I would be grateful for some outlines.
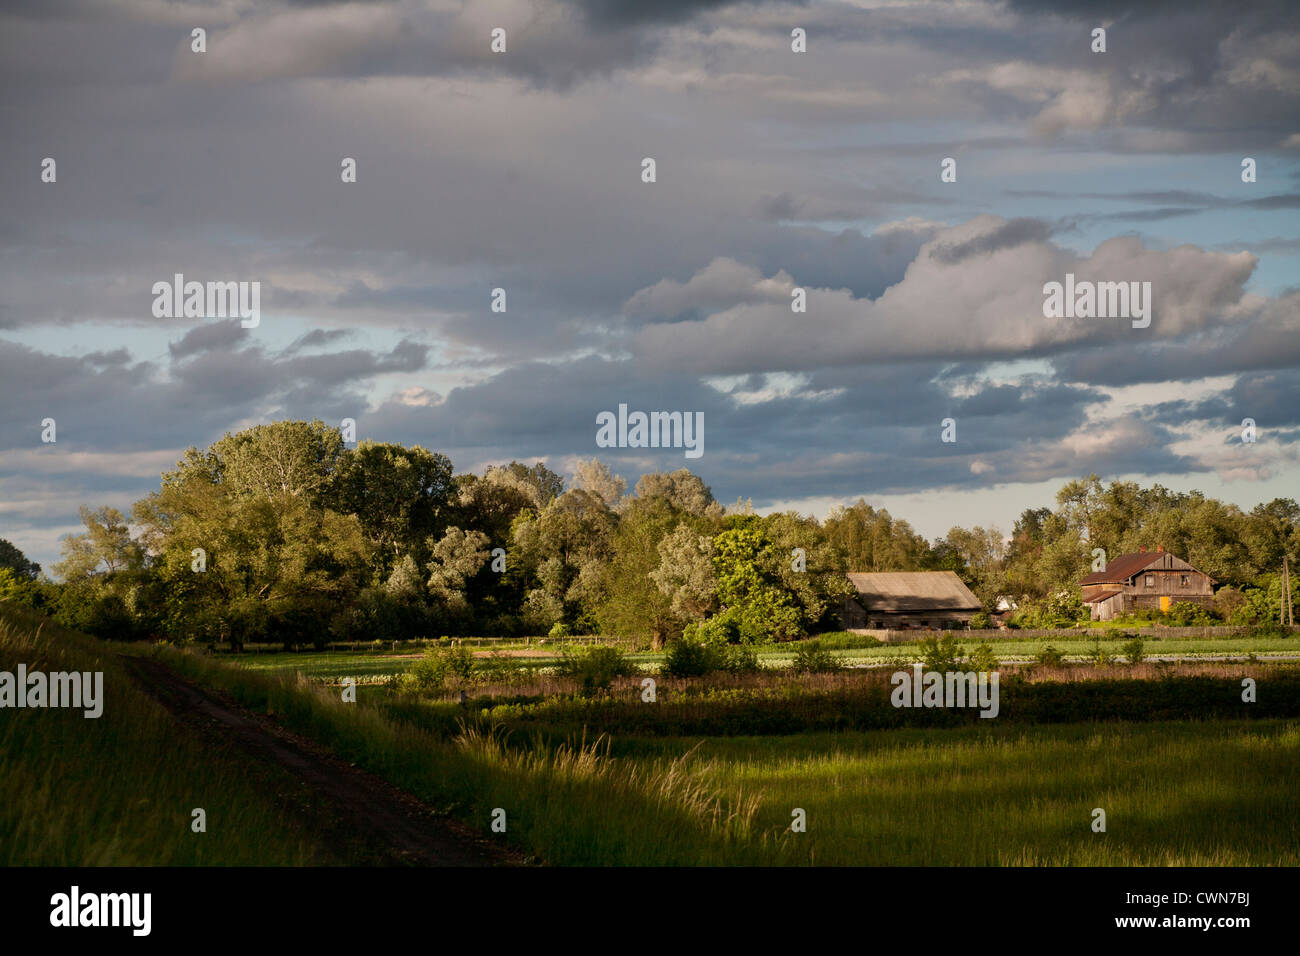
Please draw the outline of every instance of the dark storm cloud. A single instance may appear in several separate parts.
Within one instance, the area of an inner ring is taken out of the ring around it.
[[[357,418],[362,436],[447,449],[459,468],[499,459],[601,455],[632,480],[641,469],[693,467],[723,500],[839,497],[1053,479],[1082,473],[1183,474],[1209,466],[1171,451],[1182,425],[1257,405],[1259,422],[1286,422],[1300,351],[1294,299],[1242,290],[1260,280],[1250,259],[1124,247],[1101,266],[1148,270],[1188,299],[1141,336],[1098,331],[1044,338],[1035,283],[1080,261],[1047,239],[1085,221],[1180,222],[1202,211],[1225,213],[1228,236],[1250,234],[1256,214],[1295,211],[1300,173],[1282,144],[1298,130],[1296,8],[1272,4],[888,4],[546,2],[501,6],[510,52],[489,52],[493,6],[394,2],[178,5],[135,0],[113,5],[51,1],[7,5],[0,18],[0,323],[40,346],[0,344],[0,491],[35,528],[75,524],[77,503],[139,498],[175,451],[268,418]],[[252,336],[232,322],[159,323],[150,316],[150,285],[179,271],[198,280],[261,280],[264,325]],[[705,456],[697,464],[676,451],[601,450],[594,446],[595,413],[618,406],[705,412]],[[1125,152],[1195,157],[1234,180],[1236,156],[1261,156],[1261,194],[1247,199],[1172,188],[1122,191]],[[1008,170],[1051,170],[1078,201],[1069,220],[1014,219],[976,230],[971,217],[993,212]],[[1196,403],[1106,420],[1106,387],[1232,375],[1228,392]],[[989,359],[1038,356],[1059,374],[987,380]],[[1269,240],[1223,245],[1224,251],[1295,251],[1281,217],[1270,217]],[[718,259],[733,262],[748,285],[690,287]],[[769,308],[708,336],[690,328],[736,307]],[[792,321],[785,281],[816,291],[808,317]],[[949,154],[962,162],[961,190],[939,186],[934,163]],[[208,54],[189,53],[193,19],[208,19]],[[1089,53],[1089,30],[1110,19],[1107,55]],[[58,418],[59,445],[39,446],[39,420]],[[38,181],[42,156],[59,158],[58,186]],[[723,371],[739,376],[725,395],[698,377]],[[789,52],[789,30],[807,27],[809,55]],[[358,183],[339,183],[341,157],[358,158]],[[509,312],[489,312],[490,289],[508,289]],[[645,155],[659,160],[658,183],[638,181]],[[958,442],[939,442],[944,417],[957,419]],[[928,256],[921,250],[947,227],[955,231]],[[663,309],[625,313],[631,300]]]
[[[1053,357],[1052,362],[1058,376],[1064,381],[1116,386],[1153,382],[1184,381],[1219,375],[1282,369],[1300,364],[1300,292],[1291,291],[1266,305],[1259,314],[1247,321],[1225,324],[1171,341],[1132,342],[1122,349],[1102,347],[1081,349]]]
[[[331,343],[351,336],[352,332],[345,329],[326,330],[322,329],[316,329],[301,336],[288,346],[285,351],[290,352],[302,349],[321,347]]]
[[[174,360],[212,349],[227,349],[246,338],[247,332],[242,327],[239,319],[209,321],[191,328],[178,342],[169,343],[169,351]]]
[[[537,363],[517,366],[474,385],[453,389],[441,404],[417,406],[388,402],[357,422],[364,433],[448,450],[460,469],[499,459],[548,457],[551,462],[597,456],[628,477],[643,469],[690,467],[710,483],[721,500],[752,496],[758,505],[785,498],[836,496],[846,498],[938,486],[977,487],[986,481],[971,465],[984,459],[997,463],[999,481],[1043,480],[1070,468],[1062,440],[1086,423],[1087,409],[1101,397],[1092,390],[1031,381],[1019,388],[983,383],[973,395],[952,399],[940,365],[912,364],[882,367],[868,376],[846,370],[819,373],[789,394],[740,403],[686,375],[650,379],[636,364],[589,358],[559,365]],[[705,412],[705,456],[692,462],[678,450],[597,448],[595,441],[597,412],[616,409],[621,402],[633,410],[684,410]],[[1125,473],[1149,468],[1187,470],[1196,464],[1167,450],[1169,435],[1156,423],[1143,427],[1142,440],[1114,442],[1099,455],[1108,470]],[[956,417],[959,440],[954,444],[941,442],[942,418]],[[744,377],[731,394],[760,390],[768,382],[761,376]]]
[[[929,255],[946,264],[955,264],[965,259],[1019,246],[1031,242],[1045,241],[1053,235],[1053,227],[1044,221],[1030,218],[1011,219],[992,231],[965,242],[935,244],[930,251]]]
[[[1161,403],[1153,409],[1153,415],[1159,420],[1175,425],[1189,421],[1204,420],[1220,425],[1240,427],[1244,418],[1252,418],[1259,429],[1293,428],[1300,425],[1300,369],[1290,368],[1273,371],[1254,372],[1241,375],[1226,392],[1198,401],[1174,401]]]
[[[23,403],[7,402],[0,405],[0,451],[40,446],[40,419],[53,416],[58,424],[58,446],[85,450],[122,452],[181,446],[212,440],[233,423],[269,410],[280,415],[314,418],[340,410],[358,411],[367,404],[361,393],[367,381],[383,374],[416,372],[427,365],[428,346],[406,339],[385,353],[361,350],[275,359],[256,346],[237,350],[216,343],[175,356],[168,373],[152,362],[103,361],[102,352],[81,357],[57,356],[0,339],[0,378],[7,394],[24,395]]]
[[[1206,211],[1230,209],[1281,210],[1300,208],[1300,193],[1275,194],[1248,200],[1232,199],[1211,194],[1186,191],[1143,191],[1112,193],[1083,192],[1065,195],[1041,190],[1008,190],[1006,195],[1029,198],[1050,198],[1056,200],[1071,198],[1107,201],[1122,201],[1154,204],[1161,207],[1153,210],[1129,210],[1111,213],[1097,213],[1076,215],[1074,220],[1158,220],[1190,215]]]
[[[739,3],[735,0],[655,0],[649,3],[638,0],[569,0],[573,5],[582,10],[585,19],[595,27],[604,30],[651,24],[657,25],[687,21],[702,13],[719,10],[726,7],[752,8],[763,5],[761,0],[751,0],[747,3]]]

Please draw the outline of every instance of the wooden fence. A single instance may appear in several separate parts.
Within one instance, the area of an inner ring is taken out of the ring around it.
[[[869,629],[852,629],[852,633],[875,637],[885,643],[899,643],[920,641],[950,632],[960,639],[993,640],[1009,640],[1047,638],[1078,640],[1107,639],[1121,633],[1157,638],[1222,638],[1248,635],[1251,628],[1236,626],[1199,626],[1177,627],[1152,625],[1115,628],[1004,629],[955,629],[948,631]],[[1291,634],[1300,634],[1300,626],[1286,628]]]

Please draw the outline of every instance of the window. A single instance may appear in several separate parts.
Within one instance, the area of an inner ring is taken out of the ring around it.
[[[1181,578],[1180,583],[1182,587],[1188,587],[1190,584],[1190,577],[1187,575],[1182,575]]]
[[[1150,574],[1145,575],[1145,586],[1148,588],[1153,588],[1155,583],[1154,575]]]

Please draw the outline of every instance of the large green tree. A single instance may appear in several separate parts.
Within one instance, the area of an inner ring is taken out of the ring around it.
[[[330,505],[341,513],[355,515],[368,539],[374,545],[376,579],[387,579],[404,554],[410,555],[417,565],[427,560],[426,540],[441,533],[447,522],[455,490],[452,465],[446,456],[417,446],[407,447],[398,444],[364,441],[340,456],[334,468]]]
[[[0,538],[0,568],[8,568],[21,577],[34,580],[40,575],[40,565],[27,559],[23,552],[6,539]]]

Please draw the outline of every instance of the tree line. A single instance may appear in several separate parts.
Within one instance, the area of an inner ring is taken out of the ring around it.
[[[1279,498],[1248,511],[1200,494],[1089,477],[1064,484],[1053,508],[1025,509],[1008,537],[992,527],[955,528],[931,543],[905,522],[860,500],[820,519],[791,512],[757,515],[747,501],[724,507],[689,469],[643,475],[632,490],[600,460],[580,461],[569,483],[542,463],[490,467],[482,474],[456,474],[447,456],[416,446],[364,441],[347,448],[338,430],[319,421],[282,421],[226,435],[205,449],[191,448],[128,518],[114,508],[81,509],[85,532],[65,537],[54,580],[0,538],[0,598],[44,608],[64,625],[106,637],[296,646],[420,636],[597,633],[655,647],[682,636],[732,644],[782,640],[837,627],[841,599],[853,593],[844,571],[954,570],[990,611],[1014,604],[1013,626],[1060,626],[1085,617],[1076,582],[1093,568],[1096,548],[1110,556],[1162,545],[1220,582],[1216,612],[1234,623],[1263,623],[1278,603],[1282,557],[1295,559],[1300,541],[1300,505]]]

